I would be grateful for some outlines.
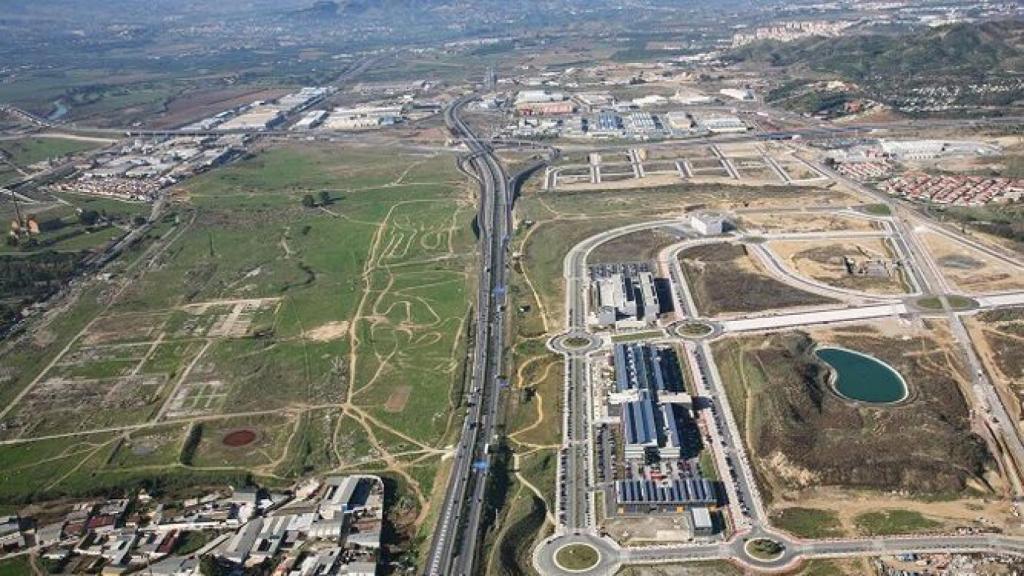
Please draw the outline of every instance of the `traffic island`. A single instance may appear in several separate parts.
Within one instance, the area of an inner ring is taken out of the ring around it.
[[[974,309],[979,307],[979,303],[974,299],[964,296],[951,294],[944,297],[953,311],[964,311]],[[940,296],[929,296],[918,299],[914,303],[917,307],[923,310],[936,311],[943,311],[943,305]]]
[[[673,324],[670,328],[670,333],[682,339],[699,341],[710,337],[720,331],[716,326],[710,323],[701,321],[692,320],[688,321],[684,321]]]
[[[755,538],[746,542],[744,546],[744,551],[753,559],[762,562],[771,562],[781,559],[785,552],[785,547],[781,542],[768,538]]]
[[[597,549],[587,544],[578,543],[574,543],[561,547],[556,551],[554,559],[557,566],[561,569],[568,572],[585,572],[597,566],[601,559],[601,554]]]
[[[597,350],[601,347],[602,343],[601,339],[595,336],[585,332],[572,332],[552,338],[549,342],[549,348],[556,352],[564,354],[586,354]]]

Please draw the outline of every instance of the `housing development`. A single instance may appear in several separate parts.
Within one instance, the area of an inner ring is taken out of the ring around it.
[[[1024,74],[1024,7],[1012,2],[930,1],[836,3],[570,0],[523,2],[267,0],[220,4],[125,0],[10,0],[0,21],[0,540],[0,575],[123,574],[178,576],[460,576],[1003,575],[1024,572]]]

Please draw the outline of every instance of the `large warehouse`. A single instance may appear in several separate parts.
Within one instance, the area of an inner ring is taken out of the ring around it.
[[[646,480],[621,480],[615,482],[615,493],[620,513],[681,512],[688,507],[714,505],[717,501],[717,495],[713,482],[702,478],[688,478],[664,481]]]

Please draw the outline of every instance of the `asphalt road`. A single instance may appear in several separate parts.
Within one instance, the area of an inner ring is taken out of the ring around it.
[[[488,448],[493,441],[500,397],[505,308],[507,240],[511,219],[511,201],[509,179],[488,145],[476,137],[460,116],[461,109],[473,97],[464,97],[452,103],[445,111],[446,124],[470,149],[468,163],[479,182],[481,192],[479,222],[481,254],[472,358],[472,374],[467,402],[468,412],[462,427],[438,525],[435,531],[427,563],[427,574],[440,576],[473,574],[478,544],[482,535],[480,523],[485,509],[484,497],[493,457]]]
[[[557,564],[557,550],[570,543],[591,544],[599,553],[599,562],[587,574],[613,574],[622,564],[672,563],[726,558],[761,570],[779,570],[798,564],[802,559],[890,554],[905,552],[964,552],[997,551],[1024,553],[1024,539],[989,535],[953,535],[800,541],[774,531],[769,525],[749,460],[706,340],[686,347],[700,379],[701,394],[712,401],[709,420],[718,463],[727,462],[723,475],[737,532],[730,541],[623,549],[609,538],[601,537],[593,523],[588,477],[590,407],[578,399],[591,395],[588,375],[590,346],[583,352],[573,352],[556,339],[551,347],[565,355],[567,365],[563,457],[560,461],[557,503],[559,524],[554,535],[535,548],[534,567],[544,575],[571,574]],[[665,220],[626,226],[594,235],[574,247],[565,258],[563,274],[566,281],[566,334],[586,334],[587,255],[599,244],[628,233],[663,226],[682,229],[680,220]],[[892,207],[898,221],[888,231],[914,272],[914,282],[924,294],[941,293],[945,285],[926,252],[918,246],[906,222],[900,222],[892,199],[879,198]],[[784,552],[772,560],[759,560],[745,551],[747,540],[767,536],[784,544]],[[669,267],[676,303],[684,317],[698,317],[677,266]],[[984,400],[998,402],[994,392],[978,366],[975,390]],[[960,342],[974,372],[973,351],[965,334]],[[1012,453],[1017,436],[1014,430],[1003,430]],[[833,313],[856,316],[866,307],[856,306]],[[961,320],[950,308],[945,309],[956,330]],[[701,243],[705,239],[692,239],[682,243]],[[811,313],[803,323],[815,321]],[[1008,255],[992,254],[1006,260]],[[947,229],[943,233],[957,235]]]

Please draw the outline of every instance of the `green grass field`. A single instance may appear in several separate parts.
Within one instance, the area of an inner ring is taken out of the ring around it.
[[[931,530],[940,527],[941,523],[927,518],[917,512],[896,509],[879,512],[872,512],[859,515],[854,520],[861,533],[868,536],[878,536],[913,533]]]
[[[103,145],[98,142],[59,138],[41,137],[29,137],[15,140],[0,140],[0,149],[10,161],[23,168],[41,161],[65,156],[95,149]]]
[[[119,274],[112,283],[89,286],[80,300],[47,326],[45,342],[9,350],[1,359],[0,398],[7,402],[32,381],[36,385],[9,412],[3,437],[21,442],[0,448],[0,502],[19,502],[39,493],[89,493],[166,476],[170,482],[206,481],[251,472],[279,483],[313,473],[375,471],[395,475],[411,513],[410,523],[420,522],[439,476],[440,458],[458,422],[453,390],[461,381],[476,243],[469,226],[475,210],[469,187],[449,155],[380,155],[377,150],[321,145],[275,146],[237,164],[195,178],[182,187],[170,222],[161,224],[144,245],[110,267]],[[133,213],[137,205],[71,197],[92,209]],[[253,430],[253,443],[233,448],[224,441],[232,431]],[[332,201],[324,207],[303,208],[302,196],[327,191]],[[33,436],[74,431],[81,435],[32,441]],[[50,394],[47,390],[69,389],[58,377],[74,383],[75,394]],[[69,343],[68,349],[48,371],[42,369]],[[89,429],[112,427],[114,432],[89,435]],[[126,425],[135,426],[123,438],[116,432]],[[143,378],[153,386],[139,386],[129,378]]]
[[[834,512],[809,508],[794,507],[784,509],[772,516],[772,525],[799,537],[815,539],[842,536],[842,531],[838,517]]]

